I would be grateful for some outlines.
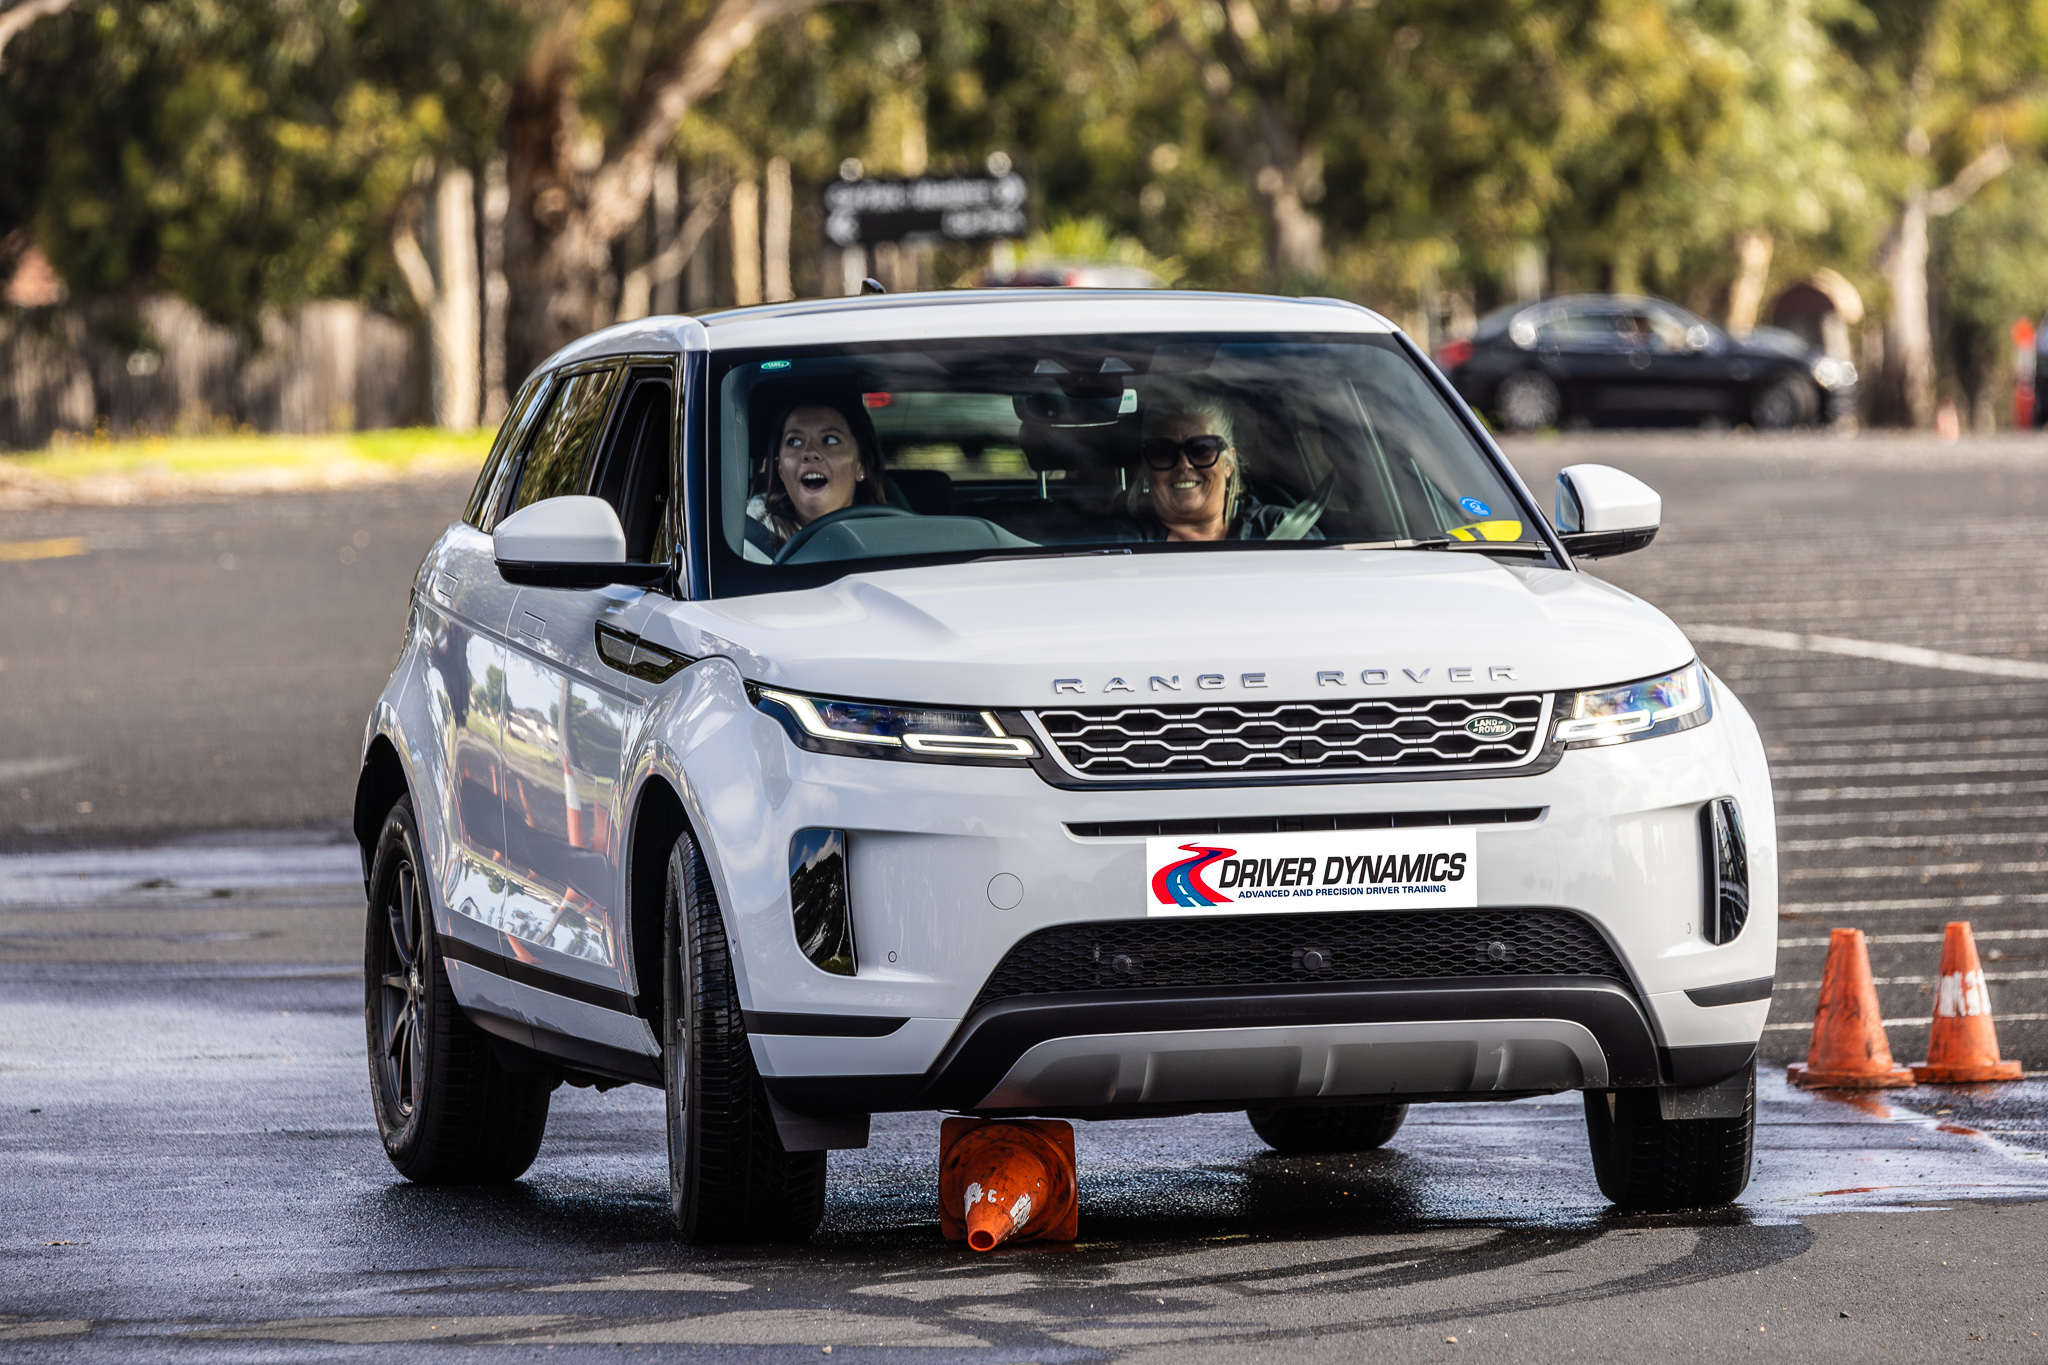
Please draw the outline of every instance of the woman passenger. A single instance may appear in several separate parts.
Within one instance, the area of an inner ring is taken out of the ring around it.
[[[888,500],[876,436],[865,410],[857,398],[852,402],[806,402],[789,409],[782,421],[770,470],[768,491],[749,500],[747,539],[771,558],[801,528],[834,511],[862,503],[884,503]]]

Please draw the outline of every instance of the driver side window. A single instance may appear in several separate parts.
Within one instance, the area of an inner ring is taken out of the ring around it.
[[[558,384],[524,461],[508,512],[516,511],[546,498],[584,493],[591,460],[608,408],[623,375],[616,368],[576,373]]]
[[[613,505],[625,533],[628,561],[661,563],[673,558],[675,542],[669,508],[672,483],[672,452],[675,421],[673,376],[661,369],[635,369],[628,377],[624,395],[591,479],[589,491]]]

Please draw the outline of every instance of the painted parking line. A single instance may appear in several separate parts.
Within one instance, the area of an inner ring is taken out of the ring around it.
[[[1931,669],[2028,680],[2048,680],[2048,664],[2023,660],[1992,658],[1890,643],[1835,636],[1709,624],[1685,627],[1687,635],[1695,640],[1769,648],[1798,652],[1844,655]]]
[[[89,553],[89,544],[85,537],[74,536],[22,541],[0,542],[0,562],[17,562],[80,556]]]
[[[1945,940],[1945,934],[1933,932],[1917,933],[1866,935],[1866,942],[1871,945],[1936,943]],[[2012,929],[2008,930],[1978,930],[1972,936],[1976,941],[2048,938],[2048,929]],[[1831,936],[1807,936],[1803,937],[1782,937],[1777,941],[1780,949],[1831,946]]]

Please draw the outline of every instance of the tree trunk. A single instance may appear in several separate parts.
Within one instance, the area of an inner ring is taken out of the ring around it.
[[[1927,267],[1929,252],[1927,194],[1922,190],[1910,196],[1881,263],[1890,294],[1890,316],[1886,331],[1884,364],[1871,411],[1876,423],[1926,429],[1932,425],[1934,401],[1934,361],[1928,300]]]
[[[432,226],[438,294],[428,312],[432,368],[433,419],[438,426],[466,432],[477,425],[480,403],[481,364],[479,352],[481,299],[474,206],[475,181],[468,169],[444,168],[435,185]]]
[[[790,164],[778,156],[768,163],[765,185],[765,210],[763,230],[764,292],[767,302],[779,302],[793,298],[791,267],[791,246],[793,211],[793,191]]]
[[[1273,148],[1269,145],[1259,149],[1270,157],[1277,151],[1280,158],[1267,161],[1255,171],[1254,180],[1268,226],[1268,269],[1281,281],[1316,277],[1324,272],[1323,227],[1319,216],[1308,207],[1310,198],[1320,198],[1322,157],[1316,149]],[[1275,139],[1291,144],[1291,138]]]
[[[612,321],[616,299],[611,257],[613,244],[644,217],[657,170],[687,109],[715,89],[730,65],[765,25],[816,6],[822,0],[717,0],[710,13],[670,50],[652,55],[638,96],[601,152],[584,134],[574,88],[574,56],[583,7],[565,6],[558,21],[542,30],[514,82],[505,128],[510,198],[506,236],[506,273],[510,290],[507,331],[508,373],[522,377],[558,347]]]
[[[736,306],[746,307],[761,303],[761,250],[759,212],[759,187],[752,180],[740,180],[732,191],[729,212],[732,281]]]
[[[1737,245],[1738,274],[1731,289],[1726,324],[1727,331],[1736,338],[1747,337],[1755,328],[1768,279],[1770,265],[1774,252],[1774,239],[1768,231],[1754,230],[1743,235]]]

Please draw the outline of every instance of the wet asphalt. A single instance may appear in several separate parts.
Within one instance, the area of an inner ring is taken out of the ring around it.
[[[1941,1354],[2048,1360],[2048,900],[2037,873],[2048,868],[2048,683],[1712,641],[1701,652],[1757,713],[1778,779],[1786,905],[1768,1059],[1801,1055],[1828,928],[1866,928],[1894,1051],[1919,1059],[1943,922],[1976,924],[2005,1051],[2036,1073],[2018,1085],[1914,1089],[1856,1101],[1793,1092],[1766,1070],[1754,1183],[1737,1208],[1703,1216],[1615,1216],[1594,1188],[1577,1098],[1417,1109],[1386,1151],[1337,1159],[1278,1158],[1234,1115],[1079,1126],[1082,1241],[975,1257],[936,1236],[936,1117],[879,1118],[870,1149],[834,1154],[826,1225],[807,1248],[690,1250],[667,1236],[658,1095],[646,1089],[558,1090],[541,1159],[517,1185],[487,1192],[408,1187],[384,1163],[368,1110],[360,1014],[360,885],[342,828],[363,714],[392,662],[411,570],[465,491],[449,482],[212,503],[0,514],[0,543],[83,536],[88,554],[0,564],[0,1360],[807,1358],[988,1360],[1454,1358]],[[1650,549],[1596,569],[1694,627],[1754,627],[2048,662],[2047,569],[2031,551],[2048,528],[2048,443],[1599,436],[1515,448],[1532,483],[1578,460],[1628,468],[1664,492],[1667,529]]]

